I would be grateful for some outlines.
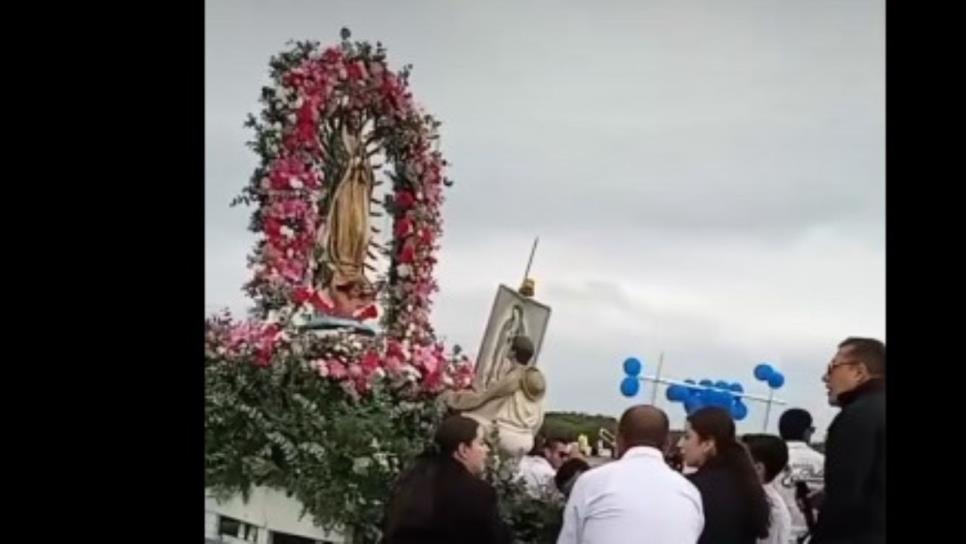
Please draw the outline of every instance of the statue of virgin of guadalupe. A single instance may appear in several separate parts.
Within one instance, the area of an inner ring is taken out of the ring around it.
[[[352,133],[343,126],[341,138],[348,158],[344,173],[333,193],[330,203],[325,228],[319,233],[326,237],[324,244],[328,277],[327,287],[335,308],[334,313],[340,317],[352,317],[355,312],[374,302],[374,292],[371,282],[366,278],[364,269],[370,240],[370,201],[374,184],[373,170],[368,158],[364,140],[358,132]]]

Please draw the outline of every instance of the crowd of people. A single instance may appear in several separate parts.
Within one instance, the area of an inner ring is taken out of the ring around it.
[[[841,408],[827,431],[824,456],[809,445],[814,429],[810,413],[798,407],[784,412],[779,420],[779,435],[747,434],[739,437],[730,412],[713,406],[689,413],[683,436],[671,446],[669,418],[661,409],[646,404],[628,408],[617,422],[615,460],[592,467],[561,439],[547,436],[520,463],[520,480],[536,498],[552,488],[566,499],[558,544],[644,543],[663,544],[800,544],[868,544],[885,542],[885,345],[879,340],[852,337],[842,342],[823,375],[830,404]],[[435,450],[424,455],[400,477],[388,505],[384,534],[384,543],[509,543],[513,536],[501,520],[496,492],[481,478],[489,450],[482,427],[471,418],[453,414],[443,421],[435,434]]]

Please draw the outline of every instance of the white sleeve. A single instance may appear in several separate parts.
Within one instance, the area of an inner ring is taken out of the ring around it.
[[[564,508],[562,528],[557,540],[557,544],[579,544],[582,522],[579,510],[580,506],[583,502],[583,488],[584,478],[578,478],[573,488],[570,496]]]

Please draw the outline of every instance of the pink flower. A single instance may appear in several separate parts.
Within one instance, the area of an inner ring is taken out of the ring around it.
[[[346,377],[348,373],[346,367],[341,362],[333,360],[328,363],[329,375],[336,380],[340,380]]]
[[[393,355],[388,355],[385,360],[384,364],[386,369],[391,375],[395,376],[401,373],[403,367],[403,363],[397,356]]]
[[[348,368],[348,376],[353,379],[359,379],[363,374],[363,369],[358,365],[350,365]]]

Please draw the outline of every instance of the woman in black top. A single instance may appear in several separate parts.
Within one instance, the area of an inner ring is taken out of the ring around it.
[[[728,412],[718,407],[708,407],[696,411],[688,417],[685,435],[681,438],[680,447],[685,464],[699,469],[689,478],[702,494],[705,524],[697,544],[754,544],[756,540],[767,536],[770,523],[769,505],[748,452],[736,438],[735,424]]]
[[[433,450],[418,457],[414,466],[400,477],[388,505],[383,544],[431,544],[435,543],[498,544],[510,543],[511,535],[499,517],[496,493],[490,485],[481,479],[489,449],[484,441],[484,429],[474,419],[456,415],[445,418],[435,433]]]

